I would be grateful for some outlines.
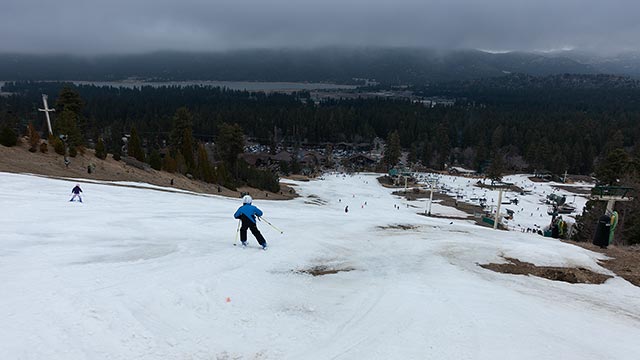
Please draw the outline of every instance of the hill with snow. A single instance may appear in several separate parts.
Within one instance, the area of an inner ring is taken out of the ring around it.
[[[293,200],[253,202],[283,234],[262,221],[257,224],[271,246],[263,252],[249,233],[250,248],[235,247],[237,223],[232,216],[240,200],[208,195],[160,191],[156,188],[131,188],[100,183],[81,183],[84,203],[68,202],[70,191],[76,182],[0,172],[0,359],[529,359],[636,359],[640,349],[640,289],[598,265],[599,254],[549,238],[518,231],[498,231],[474,225],[471,221],[424,217],[425,200],[408,202],[377,183],[375,174],[347,176],[333,174],[308,182],[290,182],[302,196]],[[579,267],[614,276],[601,285],[564,283],[531,276],[501,274],[477,265],[504,262],[507,256],[538,265]],[[535,198],[549,191],[541,186],[523,199],[511,226],[533,226]],[[460,199],[471,198],[476,190],[459,184]],[[524,178],[511,179],[526,188]],[[455,209],[433,207],[444,214]],[[456,189],[453,178],[447,180]]]

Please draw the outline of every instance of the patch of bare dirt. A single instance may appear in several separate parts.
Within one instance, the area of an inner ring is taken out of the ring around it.
[[[57,154],[51,149],[46,153],[37,152],[33,153],[29,152],[27,143],[25,139],[21,139],[20,143],[13,147],[7,147],[0,145],[0,172],[21,173],[28,173],[59,178],[76,178],[107,181],[118,181],[139,182],[196,192],[239,198],[242,193],[248,193],[253,197],[257,199],[288,200],[298,196],[293,188],[285,184],[281,184],[281,192],[273,193],[246,187],[239,188],[235,191],[216,185],[190,179],[183,175],[150,169],[144,170],[127,165],[122,161],[115,161],[110,154],[104,161],[96,157],[92,149],[85,150],[85,155],[79,153],[75,158],[71,158],[71,163],[68,167],[64,166],[64,157]],[[91,174],[86,170],[90,164],[95,165],[95,170]]]
[[[481,206],[456,201],[455,197],[444,194],[434,191],[433,194],[433,200],[439,201],[439,204],[444,206],[453,207],[470,215],[466,218],[471,218],[474,214],[483,212]],[[411,201],[422,198],[429,198],[429,191],[421,190],[413,191],[415,190],[408,190],[407,192],[399,191],[394,192],[393,195],[402,196]],[[451,217],[443,216],[443,218],[464,219],[459,217]],[[433,215],[433,217],[439,217]]]
[[[601,284],[612,276],[596,273],[590,270],[583,268],[552,267],[538,266],[513,258],[505,257],[503,258],[509,262],[505,264],[498,264],[494,263],[486,264],[478,264],[483,268],[502,273],[524,275],[531,275],[557,281],[561,281],[570,283]]]
[[[555,188],[568,192],[576,194],[586,195],[590,195],[591,193],[591,188],[587,187],[571,186],[558,185],[554,185],[551,187]]]
[[[401,184],[397,185],[394,184],[394,180],[389,176],[388,175],[384,175],[377,178],[378,182],[384,187],[387,188],[402,188],[406,187],[404,181],[401,181]],[[408,182],[407,183],[407,187],[414,187],[419,185],[414,181],[410,181]]]
[[[491,190],[494,190],[494,186],[493,188],[490,184],[485,184],[480,181],[478,181],[474,186],[479,188]],[[510,191],[518,193],[522,193],[523,189],[515,185],[512,184],[508,186],[507,190]]]
[[[377,226],[377,228],[385,230],[389,229],[406,230],[410,230],[418,228],[418,225],[406,224],[395,224],[393,225],[381,226]]]
[[[309,274],[313,276],[322,276],[332,274],[336,274],[340,272],[347,272],[355,270],[354,268],[350,267],[339,268],[326,266],[327,265],[318,265],[307,269],[299,270],[295,272]]]
[[[604,267],[633,284],[640,287],[640,247],[636,246],[610,246],[605,249],[603,249],[590,243],[568,241],[564,241],[574,245],[582,247],[589,250],[603,254],[610,258],[609,260],[598,260],[599,264]]]
[[[527,178],[532,182],[541,183],[545,182],[549,182],[551,181],[542,178],[531,176]]]
[[[308,176],[304,175],[291,174],[291,175],[286,176],[286,178],[291,180],[298,181],[306,182],[310,181],[310,178]]]

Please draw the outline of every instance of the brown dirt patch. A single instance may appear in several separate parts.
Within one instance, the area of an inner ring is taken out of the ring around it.
[[[573,186],[553,185],[552,187],[571,193],[575,194],[590,195],[591,193],[591,188],[585,187]]]
[[[78,178],[95,180],[141,182],[165,187],[237,198],[244,192],[257,199],[284,200],[292,199],[298,195],[292,187],[282,184],[280,193],[273,193],[246,187],[239,188],[235,191],[220,186],[220,192],[218,192],[218,185],[192,180],[182,175],[153,170],[143,170],[126,164],[122,161],[115,161],[110,154],[105,160],[97,159],[93,150],[87,149],[84,155],[79,154],[75,158],[71,158],[71,163],[68,168],[64,166],[63,156],[57,154],[51,150],[45,154],[39,152],[33,153],[29,152],[26,140],[22,139],[16,147],[7,147],[0,145],[0,172],[21,173],[28,173],[60,178]],[[87,168],[89,164],[95,164],[95,171],[89,175]],[[174,186],[170,185],[173,178]]]
[[[533,182],[540,183],[546,182],[550,182],[550,181],[545,179],[532,176],[528,177],[528,179]]]
[[[523,275],[531,275],[557,281],[561,281],[570,283],[601,284],[612,276],[596,273],[590,270],[583,268],[549,267],[539,266],[529,263],[520,261],[514,258],[504,257],[510,263],[502,264],[497,264],[493,263],[487,264],[478,264],[482,267],[496,272]]]
[[[598,261],[600,265],[604,267],[633,284],[640,287],[640,246],[610,246],[605,249],[603,249],[590,243],[567,241],[563,241],[595,252],[602,253],[611,259],[607,260],[602,260]]]
[[[387,175],[385,175],[377,178],[378,181],[383,187],[388,188],[400,188],[404,189],[405,183],[404,185],[404,180],[402,180],[400,185],[394,185],[394,182],[392,178]],[[414,187],[418,185],[415,181],[408,181],[407,186],[408,187]]]
[[[491,190],[496,190],[489,184],[485,184],[481,182],[476,182],[476,184],[474,184],[474,186],[479,188]],[[523,191],[523,189],[515,185],[509,185],[509,186],[506,190],[513,192],[520,193],[524,192]]]
[[[332,274],[336,274],[340,272],[348,272],[356,269],[350,267],[340,268],[329,267],[324,265],[318,265],[308,269],[298,270],[295,272],[309,274],[313,276],[322,276]]]
[[[434,191],[433,194],[433,200],[439,201],[439,204],[445,206],[455,208],[470,215],[468,218],[470,218],[477,213],[481,213],[483,212],[481,207],[477,205],[461,202],[463,201],[456,201],[455,197],[444,194]],[[415,201],[416,199],[429,198],[429,191],[421,190],[417,191],[409,190],[405,193],[404,191],[397,191],[393,193],[393,195],[402,196],[411,201]],[[451,218],[460,219],[459,217],[442,217],[445,218]]]
[[[405,224],[394,224],[396,225],[378,226],[377,227],[377,228],[385,230],[390,229],[407,230],[410,230],[418,228],[418,226],[417,225]]]

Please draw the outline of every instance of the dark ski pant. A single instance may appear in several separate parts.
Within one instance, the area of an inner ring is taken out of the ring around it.
[[[266,241],[258,229],[256,224],[245,216],[243,215],[241,218],[242,224],[240,230],[240,237],[242,242],[247,242],[247,229],[251,230],[251,232],[261,246],[266,245]]]

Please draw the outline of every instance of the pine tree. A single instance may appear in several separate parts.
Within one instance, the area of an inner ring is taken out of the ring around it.
[[[84,104],[78,92],[70,86],[64,86],[59,93],[56,103],[56,109],[57,113],[61,114],[58,119],[54,124],[54,128],[57,129],[56,135],[64,134],[68,136],[68,144],[70,149],[84,144],[84,141],[82,131],[87,123],[82,115],[82,111]]]
[[[172,157],[170,153],[167,153],[164,158],[162,166],[163,170],[167,171],[168,172],[173,173],[177,171],[177,164],[176,159]]]
[[[214,178],[213,170],[212,170],[204,144],[200,143],[198,147],[198,153],[196,173],[197,177],[200,179],[210,183],[213,182]]]
[[[450,141],[448,128],[446,124],[442,123],[437,129],[436,138],[436,149],[438,153],[438,163],[437,165],[439,169],[443,169],[445,164],[448,162],[449,156],[451,149],[451,145]]]
[[[95,156],[98,158],[103,160],[106,159],[107,155],[104,143],[102,138],[100,137],[97,142],[95,149]]]
[[[432,146],[430,142],[426,142],[424,145],[422,153],[422,157],[421,157],[423,165],[428,167],[431,166],[432,162],[433,154],[433,150]]]
[[[186,170],[179,172],[185,173],[194,171],[195,167],[194,148],[195,150],[192,127],[193,117],[189,110],[185,107],[181,107],[176,110],[173,117],[173,125],[170,137],[170,145],[173,152],[180,152],[184,159]]]
[[[78,116],[68,108],[63,110],[56,122],[54,126],[54,134],[58,135],[67,135],[67,143],[70,148],[74,148],[83,144],[83,138],[81,133],[77,125],[77,120]]]
[[[156,149],[153,149],[150,155],[149,159],[149,163],[151,167],[152,168],[159,171],[162,167],[162,160],[159,153]]]
[[[28,131],[27,129],[28,134],[30,147],[29,151],[32,152],[37,152],[39,148],[40,142],[40,136],[33,125],[30,122],[28,125]]]
[[[7,126],[3,126],[0,130],[0,144],[9,147],[15,146],[17,143],[17,139],[18,137],[14,130]]]
[[[192,135],[192,132],[190,128],[183,130],[182,144],[181,149],[181,153],[183,154],[188,172],[192,172],[195,167],[194,152],[194,143]]]
[[[216,141],[216,152],[225,163],[227,165],[227,169],[237,170],[238,155],[243,153],[244,149],[244,134],[242,128],[237,124],[232,125],[224,123],[219,126],[219,132]]]
[[[390,169],[398,164],[401,154],[401,149],[399,133],[395,130],[389,134],[385,146],[384,157],[383,161]]]
[[[489,167],[487,171],[487,177],[492,180],[492,183],[501,181],[504,170],[504,162],[503,155],[497,151],[496,151],[492,159],[491,165]]]
[[[616,185],[619,179],[629,172],[631,163],[629,156],[624,149],[618,148],[609,152],[605,158],[601,160],[596,169],[596,177],[601,184],[606,185]]]
[[[138,135],[135,127],[131,128],[130,138],[128,144],[128,155],[133,157],[140,161],[145,161],[145,156],[144,151],[142,147],[141,141]]]
[[[414,164],[417,162],[418,158],[417,151],[418,153],[417,145],[414,143],[413,143],[410,148],[410,150],[408,156],[408,160],[410,164]]]
[[[56,110],[59,114],[65,111],[65,110],[77,115],[80,115],[84,104],[79,94],[75,89],[70,86],[66,85],[61,90],[56,101]]]
[[[48,143],[52,145],[54,149],[55,152],[60,155],[65,155],[65,146],[61,139],[52,135],[50,135],[48,139]]]

